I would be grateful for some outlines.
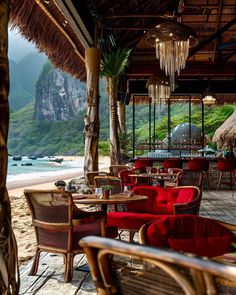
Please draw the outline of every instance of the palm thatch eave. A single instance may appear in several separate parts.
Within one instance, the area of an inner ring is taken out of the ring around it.
[[[212,140],[216,143],[218,148],[221,149],[225,148],[231,151],[235,145],[236,137],[236,109],[231,116],[216,130]]]
[[[74,31],[66,19],[63,13],[53,0],[48,3],[36,0],[28,0],[12,0],[10,10],[10,24],[12,28],[17,27],[24,37],[31,42],[34,42],[39,51],[44,52],[48,57],[56,68],[58,68],[70,74],[75,78],[79,79],[82,81],[86,81],[86,75],[84,58],[85,54],[85,49]]]

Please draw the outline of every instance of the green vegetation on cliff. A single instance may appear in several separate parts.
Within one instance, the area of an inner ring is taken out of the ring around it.
[[[24,108],[12,114],[10,122],[9,147],[9,153],[13,154],[30,155],[50,155],[61,154],[68,155],[83,154],[83,132],[82,134],[83,126],[82,113],[78,116],[78,120],[68,121],[37,121],[33,120],[34,104],[32,103]]]
[[[83,118],[85,111],[81,111],[75,120],[67,121],[37,121],[33,120],[34,104],[32,103],[17,112],[11,114],[9,140],[9,154],[32,155],[57,155],[61,154],[66,155],[74,155],[76,154],[83,155],[84,149],[83,127],[84,128]],[[234,106],[228,105],[222,106],[205,107],[205,133],[212,137],[215,131],[234,111]],[[109,154],[109,127],[107,97],[102,94],[100,106],[100,138],[99,149],[101,155]],[[137,141],[148,138],[148,106],[144,105],[136,106],[136,121],[135,119],[136,129]],[[188,122],[188,105],[182,105],[176,104],[171,107],[171,113],[172,129],[177,125],[184,122]],[[166,135],[167,131],[167,107],[163,106],[161,110],[157,109],[156,114],[156,134],[159,139],[163,139]],[[192,105],[192,123],[201,127],[201,110],[199,106]],[[128,132],[132,132],[132,106],[128,106],[126,111]]]

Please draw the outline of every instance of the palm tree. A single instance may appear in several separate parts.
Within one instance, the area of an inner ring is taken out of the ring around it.
[[[119,76],[124,70],[128,63],[128,59],[131,51],[131,49],[123,48],[116,48],[110,53],[104,54],[103,58],[101,62],[101,75],[106,77],[107,81],[107,90],[109,101],[110,123],[110,151],[111,165],[115,165],[120,164],[120,152],[119,133],[118,131],[119,125],[117,109],[118,84]]]

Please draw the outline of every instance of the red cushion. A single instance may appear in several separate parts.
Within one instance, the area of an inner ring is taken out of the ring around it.
[[[197,190],[190,188],[187,188],[179,190],[177,200],[176,198],[176,203],[182,203],[191,202],[196,198]]]
[[[228,236],[234,237],[233,233],[218,223],[210,219],[201,217],[194,215],[178,215],[168,216],[160,218],[154,222],[148,227],[147,232],[148,241],[149,245],[160,247],[169,247],[168,239],[172,238],[175,239],[194,239]]]
[[[101,222],[102,221],[98,220],[97,221],[74,226],[73,231],[73,246],[76,250],[78,247],[78,240],[82,238],[91,235],[97,236],[101,236]],[[113,238],[117,237],[118,235],[118,230],[117,226],[108,224],[105,225],[106,237]]]
[[[160,217],[159,215],[153,214],[145,214],[147,213],[142,214],[133,212],[108,212],[107,216],[107,220],[109,224],[111,224],[115,225],[119,228],[135,230],[139,230],[143,224],[150,222]]]
[[[231,252],[232,252],[233,249],[231,245],[234,239],[234,237],[230,236],[222,236],[220,237],[215,237],[192,239],[175,239],[169,238],[168,240],[170,249],[171,248],[177,251],[182,251],[202,256],[206,256],[210,258],[213,257],[220,256],[226,253]]]
[[[153,203],[156,196],[156,189],[155,187],[147,186],[140,186],[136,187],[132,190],[134,194],[148,196],[148,199],[144,202],[139,203],[135,204],[127,204],[127,210],[131,212],[150,213],[154,212],[153,211]]]
[[[156,187],[144,186],[140,186],[133,189],[133,193],[135,194],[148,196],[148,200],[144,203],[127,205],[127,210],[133,212],[147,213],[156,214],[173,214],[173,204],[178,203],[184,203],[192,201],[195,199],[197,192],[196,188],[168,188]]]

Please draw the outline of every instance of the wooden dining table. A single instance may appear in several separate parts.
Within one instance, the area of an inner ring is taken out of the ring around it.
[[[105,212],[105,221],[107,217],[107,213],[108,205],[124,205],[132,203],[137,203],[145,201],[149,197],[142,195],[131,195],[128,193],[120,193],[118,194],[110,194],[109,198],[107,199],[101,198],[97,196],[94,194],[72,194],[74,203],[77,204],[85,204],[90,205],[92,204],[97,205],[101,205],[102,210]]]

